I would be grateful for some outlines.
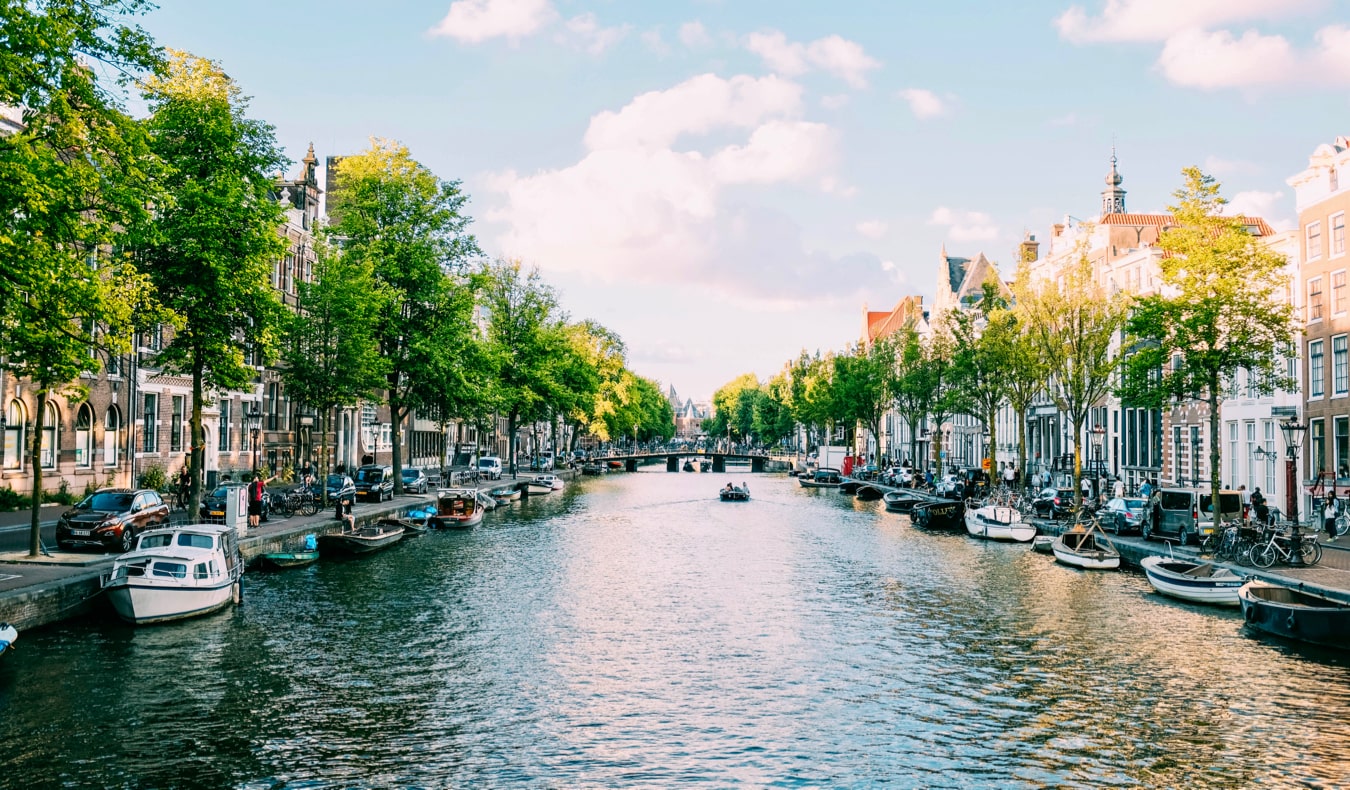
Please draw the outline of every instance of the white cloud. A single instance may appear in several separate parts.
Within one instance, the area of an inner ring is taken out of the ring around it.
[[[1285,230],[1296,226],[1295,222],[1287,216],[1281,214],[1290,208],[1282,203],[1284,196],[1283,192],[1277,191],[1271,192],[1253,190],[1236,193],[1224,207],[1224,214],[1234,216],[1260,217],[1264,219],[1277,230]]]
[[[808,43],[792,42],[780,31],[769,30],[748,34],[744,39],[745,48],[759,56],[771,70],[789,76],[800,76],[815,67],[841,79],[854,88],[866,87],[866,73],[881,66],[880,62],[868,56],[861,45],[836,35],[832,35]]]
[[[935,94],[925,89],[911,88],[897,92],[897,96],[905,100],[909,105],[912,113],[921,120],[940,116],[948,112],[948,106]]]
[[[672,50],[671,46],[665,42],[659,29],[652,29],[641,34],[640,39],[648,50],[661,57],[669,55]]]
[[[819,103],[823,108],[831,110],[839,109],[848,104],[850,98],[848,94],[837,94],[822,96]]]
[[[753,128],[767,118],[798,115],[802,101],[802,87],[795,83],[772,75],[760,78],[741,75],[726,80],[713,74],[698,75],[665,91],[653,91],[637,96],[619,111],[604,111],[592,117],[585,138],[587,149],[594,150],[613,147],[641,146],[661,148],[668,147],[684,134],[702,134],[720,128]]]
[[[602,26],[594,14],[587,12],[568,20],[565,25],[565,33],[559,35],[559,41],[569,42],[592,55],[599,55],[625,37],[632,27],[628,25],[606,27]]]
[[[836,257],[806,249],[800,226],[780,212],[742,203],[758,188],[795,183],[839,187],[830,170],[835,159],[836,135],[827,125],[800,120],[801,89],[783,78],[703,75],[663,90],[640,95],[618,110],[595,114],[585,137],[587,153],[573,165],[529,174],[497,173],[486,178],[492,200],[483,220],[503,227],[493,245],[505,255],[518,256],[547,270],[605,282],[682,284],[722,298],[778,307],[859,297],[864,289],[890,286],[898,277],[871,255]],[[709,140],[682,141],[685,136],[715,131],[722,133]],[[740,138],[726,143],[723,134]]]
[[[956,241],[984,241],[996,239],[1000,230],[992,224],[991,216],[982,212],[955,210],[940,206],[934,210],[926,224],[947,228],[947,237]]]
[[[842,182],[836,177],[832,175],[827,175],[820,180],[820,189],[824,192],[839,197],[850,198],[856,195],[858,191],[856,187],[847,184]]]
[[[678,32],[679,39],[687,48],[695,49],[710,46],[714,41],[700,21],[696,20],[681,25]]]
[[[879,239],[886,234],[888,227],[885,222],[878,220],[867,220],[858,222],[855,226],[855,230],[861,235],[870,239]]]
[[[1168,39],[1158,61],[1158,67],[1169,80],[1180,85],[1202,88],[1218,88],[1276,84],[1291,78],[1297,69],[1296,59],[1287,40],[1280,36],[1265,36],[1250,30],[1237,39],[1228,31],[1205,32],[1196,30],[1182,32]]]
[[[465,43],[478,43],[494,38],[502,37],[512,41],[517,41],[536,32],[556,19],[557,13],[549,0],[455,0],[451,5],[447,14],[437,26],[431,29],[430,33],[435,36],[446,36]]]
[[[1072,6],[1054,21],[1061,37],[1076,43],[1116,41],[1136,42],[1163,41],[1182,31],[1204,29],[1250,20],[1283,18],[1323,6],[1323,0],[1107,0],[1100,16],[1090,17],[1082,6]]]

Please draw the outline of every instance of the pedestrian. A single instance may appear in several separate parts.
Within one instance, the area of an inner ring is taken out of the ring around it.
[[[1337,514],[1336,499],[1335,492],[1331,491],[1327,496],[1324,503],[1323,512],[1324,526],[1329,542],[1336,540],[1336,530],[1335,525]]]
[[[1085,501],[1090,498],[1091,494],[1092,483],[1088,477],[1082,477],[1080,483],[1082,497]]]
[[[1139,491],[1140,497],[1147,500],[1151,498],[1153,489],[1149,481],[1145,480],[1140,487]]]
[[[248,523],[251,528],[257,528],[260,524],[263,507],[264,493],[266,484],[260,472],[255,472],[253,478],[248,487]]]
[[[1252,516],[1260,523],[1267,523],[1269,516],[1269,510],[1266,504],[1265,498],[1259,486],[1254,488],[1250,498]]]
[[[1003,479],[1005,486],[1011,489],[1015,487],[1015,470],[1013,465],[1010,463],[1003,469]]]
[[[1124,483],[1121,478],[1117,477],[1114,484],[1113,491],[1113,498],[1123,498],[1124,494]]]

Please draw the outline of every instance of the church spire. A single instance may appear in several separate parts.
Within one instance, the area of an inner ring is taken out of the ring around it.
[[[1111,165],[1110,170],[1105,179],[1108,188],[1102,191],[1102,215],[1116,213],[1121,214],[1126,213],[1125,204],[1125,197],[1126,191],[1120,186],[1123,180],[1117,170],[1117,158],[1114,144],[1110,161]]]

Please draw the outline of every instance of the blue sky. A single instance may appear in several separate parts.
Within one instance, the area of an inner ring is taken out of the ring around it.
[[[312,141],[320,158],[362,150],[370,136],[396,138],[442,178],[462,180],[472,199],[473,229],[485,251],[539,266],[574,318],[593,318],[624,336],[633,369],[698,398],[745,371],[769,377],[801,349],[842,349],[859,338],[862,304],[883,310],[911,292],[933,298],[939,249],[1006,262],[1025,231],[1042,237],[1063,215],[1095,216],[1114,140],[1130,211],[1162,211],[1187,164],[1205,166],[1239,207],[1285,226],[1296,217],[1286,177],[1302,169],[1315,146],[1345,132],[1350,94],[1350,10],[1344,0],[1105,0],[1025,2],[794,2],[790,0],[395,0],[376,6],[344,0],[196,2],[166,0],[142,23],[161,43],[219,61],[252,98],[252,114],[275,125],[280,143],[296,161]]]

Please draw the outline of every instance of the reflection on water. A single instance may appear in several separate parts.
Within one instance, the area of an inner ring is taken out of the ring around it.
[[[417,537],[379,555],[246,579],[246,602],[239,610],[181,624],[135,629],[100,618],[31,633],[0,664],[0,787],[268,787],[749,784],[864,785],[888,781],[898,787],[1336,787],[1350,785],[1350,694],[1346,659],[1253,638],[1234,614],[1159,599],[1138,574],[1074,572],[1026,549],[913,530],[904,518],[830,491],[805,491],[786,478],[652,472],[590,480],[491,515],[479,530]],[[714,494],[729,479],[750,479],[753,501],[721,504]]]

